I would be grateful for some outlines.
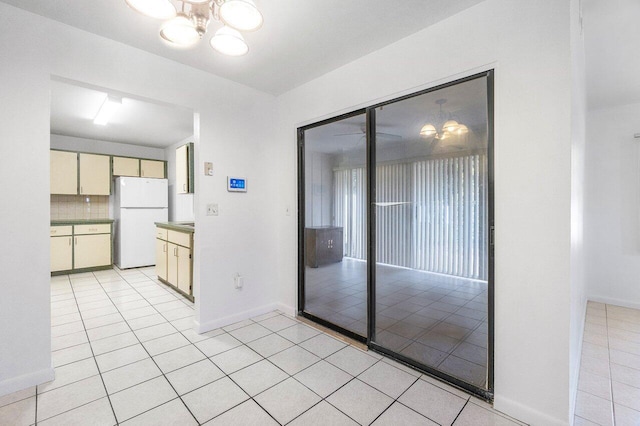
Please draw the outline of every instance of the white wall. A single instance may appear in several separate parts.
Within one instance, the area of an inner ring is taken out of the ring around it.
[[[587,121],[586,174],[586,193],[585,242],[587,250],[588,299],[628,307],[640,308],[640,200],[640,139],[634,139],[634,133],[640,133],[640,103],[589,111]]]
[[[68,136],[64,135],[50,134],[50,140],[51,148],[72,151],[103,154],[121,156],[136,157],[148,159],[165,160],[165,150],[162,148],[156,148],[129,144]]]
[[[572,106],[569,3],[550,0],[531,2],[504,0],[488,0],[472,8],[342,67],[279,97],[279,115],[278,137],[273,156],[282,172],[273,178],[272,185],[282,189],[278,207],[296,204],[296,127],[454,79],[495,67],[495,214],[496,224],[495,303],[495,408],[532,424],[545,425],[565,425],[570,422],[571,198],[571,110]],[[278,215],[276,224],[279,237],[279,265],[280,298],[294,312],[296,304],[296,247],[297,231],[295,218]]]
[[[200,126],[196,133],[197,152],[195,212],[196,234],[194,258],[197,326],[203,330],[248,315],[265,312],[276,307],[275,251],[272,242],[276,239],[271,208],[276,190],[267,184],[274,171],[265,161],[274,131],[274,97],[212,75],[0,3],[0,121],[2,197],[0,231],[7,242],[0,251],[0,292],[0,395],[51,379],[49,280],[49,214],[50,80],[53,75],[191,108],[200,114]],[[244,174],[250,179],[249,191],[245,194],[226,193],[226,174]],[[217,173],[211,178],[202,179],[201,161],[213,161]],[[220,203],[220,217],[205,217],[206,202]],[[240,291],[233,289],[234,272],[245,275],[245,287]]]
[[[585,161],[586,104],[585,61],[584,39],[581,19],[581,0],[571,0],[571,24],[572,84],[571,149],[571,283],[570,342],[570,419],[575,411],[575,399],[577,392],[586,308],[585,248],[584,243],[584,225]]]
[[[194,141],[194,137],[191,136],[165,149],[164,155],[167,162],[167,174],[169,190],[169,221],[193,221],[195,217],[194,210],[194,194],[178,194],[176,186],[176,149],[181,146]]]

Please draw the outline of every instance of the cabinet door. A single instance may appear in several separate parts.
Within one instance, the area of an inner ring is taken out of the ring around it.
[[[185,247],[177,246],[177,260],[178,266],[177,287],[182,291],[187,294],[191,294],[191,279],[192,273],[191,250]]]
[[[178,194],[189,193],[189,164],[188,145],[184,145],[177,148],[176,151],[176,189]]]
[[[171,243],[167,243],[167,277],[166,281],[172,285],[177,287],[178,279],[178,252],[177,254],[178,246]]]
[[[72,194],[74,195],[78,193],[78,153],[58,151],[52,150],[50,153],[50,194]]]
[[[136,177],[140,176],[140,160],[135,158],[117,157],[113,157],[113,176],[129,176]]]
[[[156,238],[156,273],[158,277],[166,281],[167,279],[167,242]]]
[[[73,258],[72,236],[65,236],[61,237],[50,237],[51,267],[51,272],[60,271],[71,270],[73,266],[72,262]]]
[[[80,194],[87,195],[110,195],[111,176],[110,167],[110,157],[105,155],[85,154],[79,154],[80,184]]]
[[[102,266],[106,266],[111,264],[111,234],[96,234],[94,235],[83,235],[74,237],[75,241],[74,254],[74,269],[88,268]]]
[[[147,160],[140,160],[141,164],[141,172],[140,177],[158,178],[165,178],[165,165],[163,161]]]

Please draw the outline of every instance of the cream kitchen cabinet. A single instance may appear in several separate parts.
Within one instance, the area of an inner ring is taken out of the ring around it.
[[[68,194],[73,195],[78,193],[78,154],[74,152],[70,152],[51,150],[50,153],[50,194]]]
[[[176,190],[178,194],[194,193],[194,161],[193,157],[194,145],[192,142],[176,148]]]
[[[140,176],[140,161],[138,158],[118,157],[112,157],[113,175],[116,176],[123,176],[136,177]]]
[[[71,270],[73,267],[73,233],[72,226],[52,226],[50,233],[50,267],[52,272]]]
[[[166,161],[143,159],[138,158],[120,157],[114,156],[112,160],[113,170],[113,176],[143,177],[152,178],[166,178],[165,169]]]
[[[51,253],[51,273],[71,273],[110,268],[112,264],[112,220],[103,220],[98,222],[82,221],[67,221],[62,224],[52,224],[50,233]]]
[[[165,162],[156,160],[150,160],[140,159],[140,177],[157,178],[165,178]]]
[[[111,157],[106,155],[79,153],[79,160],[80,182],[80,194],[85,195],[110,195],[111,191]]]
[[[193,227],[189,226],[169,223],[165,225],[157,223],[156,253],[156,273],[161,282],[171,286],[193,301],[193,263],[192,258],[193,236]],[[164,225],[173,228],[171,229],[163,228]]]

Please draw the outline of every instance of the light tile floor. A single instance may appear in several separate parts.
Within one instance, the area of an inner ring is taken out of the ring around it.
[[[376,272],[376,302],[377,306],[376,327],[377,331],[376,342],[394,351],[480,387],[486,386],[487,364],[488,315],[487,303],[488,299],[486,282],[384,265],[378,265]],[[306,298],[305,311],[361,335],[366,335],[367,302],[366,279],[366,263],[345,257],[342,262],[306,269]]]
[[[519,423],[502,415],[480,400],[376,354],[359,350],[276,311],[200,335],[192,330],[194,310],[192,304],[168,288],[154,281],[154,271],[150,268],[124,271],[114,270],[52,278],[52,346],[56,377],[55,381],[0,398],[0,425],[101,425],[198,425],[358,425],[514,425]]]
[[[640,310],[593,302],[589,302],[587,308],[580,372],[576,405],[575,426],[597,425],[636,426],[640,425]]]

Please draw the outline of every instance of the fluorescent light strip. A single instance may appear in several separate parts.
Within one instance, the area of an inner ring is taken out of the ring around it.
[[[99,125],[106,125],[116,111],[121,107],[122,103],[122,98],[120,98],[108,95],[103,103],[94,119],[94,124]]]

